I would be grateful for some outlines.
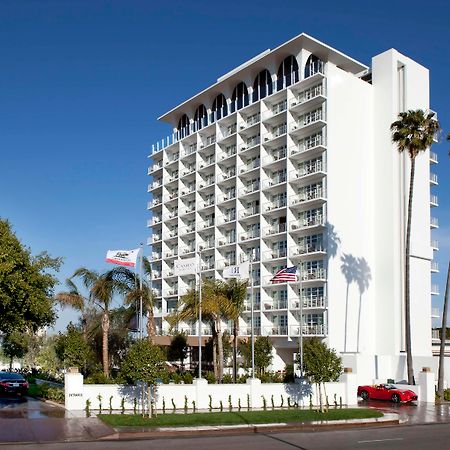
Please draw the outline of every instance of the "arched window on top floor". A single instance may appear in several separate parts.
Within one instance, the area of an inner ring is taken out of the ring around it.
[[[308,78],[316,73],[323,73],[324,63],[321,59],[316,56],[312,54],[308,57],[308,59],[305,66],[304,73],[304,78]]]
[[[273,93],[273,88],[271,76],[269,71],[266,69],[259,73],[256,77],[254,81],[253,88],[253,95],[252,93],[253,102],[257,101]]]
[[[212,122],[228,115],[228,109],[226,99],[224,95],[223,94],[219,94],[215,99],[212,106],[212,113],[210,122]]]
[[[283,60],[278,69],[277,76],[277,90],[280,90],[290,85],[299,81],[299,67],[296,59],[292,54]]]
[[[177,130],[177,139],[181,139],[189,135],[190,134],[189,119],[188,117],[185,113],[179,120]]]
[[[206,107],[202,104],[203,105],[199,105],[195,113],[194,117],[195,129],[199,130],[207,125],[208,121],[207,120],[207,112]]]
[[[243,82],[239,82],[234,89],[232,97],[232,102],[230,106],[231,112],[238,110],[245,106],[249,105],[249,99],[247,85]]]

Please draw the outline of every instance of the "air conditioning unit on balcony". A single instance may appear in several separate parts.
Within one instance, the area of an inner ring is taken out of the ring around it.
[[[246,150],[247,148],[246,144],[245,146],[244,144],[242,147],[241,145],[241,150]]]
[[[219,245],[221,246],[226,245],[226,241],[224,240],[219,240]]]
[[[200,147],[201,149],[204,148],[204,144],[200,144]]]
[[[201,188],[204,188],[205,186],[206,185],[202,183],[198,186]]]
[[[296,106],[297,105],[297,101],[293,101],[291,104],[291,106]]]

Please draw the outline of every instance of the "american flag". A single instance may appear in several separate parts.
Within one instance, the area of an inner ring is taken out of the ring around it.
[[[278,270],[270,281],[274,283],[295,282],[298,281],[297,270],[298,270],[297,266],[291,266],[293,267],[289,267]]]

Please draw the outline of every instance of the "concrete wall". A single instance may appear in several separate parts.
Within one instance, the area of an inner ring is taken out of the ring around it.
[[[249,403],[251,408],[263,408],[263,396],[268,408],[272,407],[271,398],[273,397],[275,407],[280,407],[283,400],[284,407],[288,405],[288,397],[292,403],[296,402],[301,406],[309,406],[311,397],[313,404],[318,404],[318,398],[315,387],[308,384],[292,383],[272,383],[262,384],[258,379],[250,380],[245,384],[208,384],[206,380],[195,380],[193,384],[180,384],[158,385],[156,391],[156,407],[161,410],[165,401],[165,409],[169,411],[173,408],[172,399],[178,411],[183,410],[186,396],[189,409],[192,409],[194,400],[197,409],[209,409],[210,395],[213,409],[218,409],[222,400],[224,411],[228,409],[230,399],[234,409],[238,408],[240,399],[240,406],[245,409]],[[132,410],[134,406],[134,399],[137,398],[137,408],[140,409],[140,388],[136,386],[124,385],[84,385],[80,388],[79,381],[81,374],[66,374],[66,390],[72,392],[71,384],[75,382],[77,394],[66,398],[66,409],[73,410],[81,410],[85,408],[87,399],[90,401],[90,408],[98,411],[100,402],[97,396],[101,396],[102,409],[106,412],[109,408],[110,397],[113,410],[121,410],[121,400],[125,399],[125,409]],[[337,402],[346,405],[355,405],[357,401],[356,393],[357,387],[355,374],[343,374],[339,382],[325,384],[325,390],[330,404],[333,404],[335,397]],[[325,393],[322,392],[323,402],[326,402]]]

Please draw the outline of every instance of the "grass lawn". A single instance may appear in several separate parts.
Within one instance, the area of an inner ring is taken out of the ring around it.
[[[177,427],[186,426],[215,425],[251,424],[274,423],[279,423],[306,422],[320,420],[342,420],[351,419],[374,418],[382,417],[384,415],[377,410],[365,409],[352,409],[330,409],[328,413],[320,413],[313,410],[301,410],[297,409],[285,410],[226,412],[214,412],[179,414],[160,414],[152,419],[144,418],[140,415],[116,414],[102,414],[97,416],[107,424],[113,427],[129,426],[144,427],[168,427],[173,426]]]

